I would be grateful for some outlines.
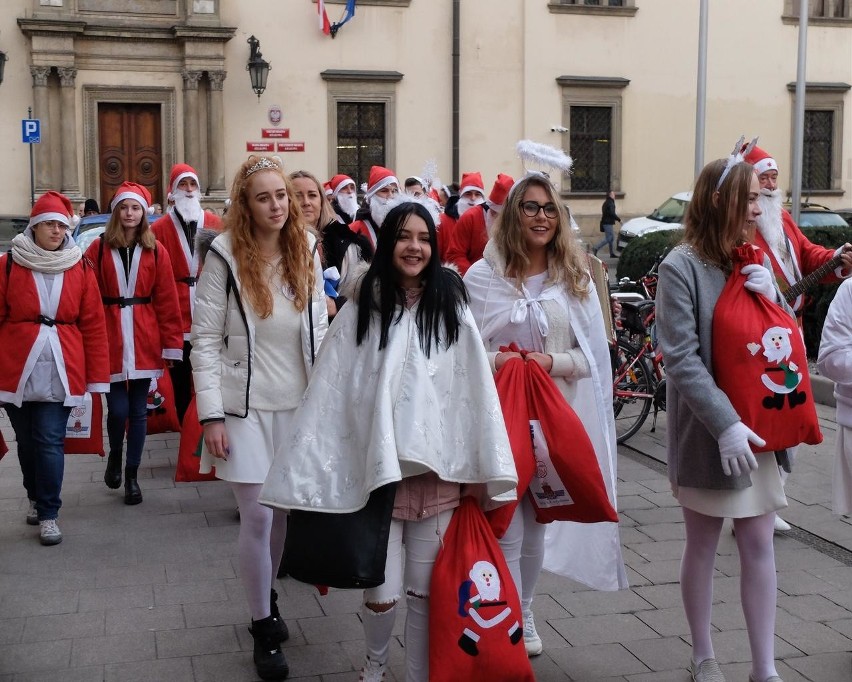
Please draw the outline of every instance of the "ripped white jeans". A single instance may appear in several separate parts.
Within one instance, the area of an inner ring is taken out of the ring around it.
[[[407,682],[428,682],[429,641],[428,600],[432,569],[439,550],[441,541],[452,517],[453,510],[447,510],[437,515],[417,521],[392,520],[389,537],[385,574],[385,581],[381,586],[364,590],[364,603],[374,605],[397,603],[404,591],[406,596],[407,612],[405,627],[406,677]],[[367,653],[371,660],[386,663],[396,608],[378,614],[365,606],[362,612]],[[405,547],[404,567],[402,549],[403,543]]]

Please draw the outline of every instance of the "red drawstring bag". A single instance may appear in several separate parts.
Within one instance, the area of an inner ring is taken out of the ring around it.
[[[94,394],[86,393],[83,405],[72,407],[67,421],[64,448],[65,454],[95,454],[105,456],[103,437],[103,408],[101,394]]]
[[[740,271],[747,264],[763,264],[763,256],[759,249],[749,243],[732,250],[733,270],[715,306],[712,331],[714,341],[712,356],[713,370],[716,384],[728,397],[743,423],[767,442],[764,447],[751,446],[755,452],[772,452],[804,443],[818,445],[822,440],[812,392],[804,343],[796,322],[782,307],[769,301],[764,296],[743,287],[747,277]]]
[[[529,435],[532,440],[535,463],[535,474],[528,489],[528,493],[535,509],[537,522],[548,523],[556,520],[586,523],[607,522],[618,522],[618,516],[609,499],[594,447],[581,421],[545,370],[533,360],[526,363],[527,385],[527,399],[529,407]]]
[[[535,468],[530,431],[529,412],[527,401],[525,361],[517,359],[512,359],[505,363],[496,374],[495,382],[519,480],[517,491],[518,500],[508,503],[486,513],[486,517],[497,538],[502,538],[508,528],[518,503],[531,482]]]
[[[185,414],[181,430],[178,457],[174,481],[179,482],[188,482],[211,481],[216,480],[215,474],[211,472],[203,475],[199,472],[201,452],[203,441],[203,426],[198,422],[196,399],[193,395]]]
[[[149,391],[147,402],[147,435],[180,431],[180,423],[178,419],[175,403],[173,386],[168,368],[165,368],[162,376],[156,378],[156,387]]]
[[[429,682],[455,682],[462,680],[473,682],[531,682],[535,679],[526,652],[523,640],[523,619],[518,594],[502,552],[483,514],[473,498],[465,496],[454,513],[445,535],[432,571],[429,604]]]

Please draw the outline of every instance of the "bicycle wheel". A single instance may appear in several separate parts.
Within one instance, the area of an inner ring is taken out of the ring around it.
[[[650,412],[654,393],[654,382],[651,368],[644,354],[634,345],[623,339],[619,339],[613,354],[613,408],[615,420],[617,443],[623,443],[638,432]]]

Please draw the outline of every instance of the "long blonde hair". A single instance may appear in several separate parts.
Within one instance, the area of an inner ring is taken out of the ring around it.
[[[120,220],[120,209],[123,202],[131,199],[126,199],[117,204],[115,208],[112,212],[104,230],[103,237],[104,242],[110,247],[115,248],[124,248],[132,245],[134,241],[128,239]],[[140,222],[137,228],[135,242],[146,249],[154,249],[156,245],[156,239],[150,228],[146,212],[143,209],[143,214]]]
[[[323,187],[316,177],[308,171],[304,170],[298,170],[289,174],[290,181],[300,178],[309,179],[314,183],[321,198],[321,208],[316,227],[308,225],[308,229],[312,229],[317,235],[321,235],[322,232],[327,225],[336,220],[336,215],[326,195]]]
[[[234,178],[230,196],[231,204],[225,216],[223,230],[231,235],[232,250],[242,287],[249,302],[262,319],[272,314],[273,300],[264,272],[264,267],[253,231],[251,213],[248,202],[248,189],[253,177],[261,172],[273,172],[278,174],[284,182],[288,197],[289,213],[286,222],[279,234],[279,245],[282,255],[281,283],[290,285],[294,293],[294,303],[297,310],[303,311],[309,303],[315,287],[314,265],[300,208],[294,197],[292,184],[277,161],[270,158],[252,155],[241,165]],[[262,169],[249,172],[258,163],[263,163]]]
[[[506,275],[514,278],[519,286],[526,280],[526,270],[530,263],[524,232],[522,227],[521,206],[525,192],[532,184],[543,188],[548,196],[548,202],[558,206],[558,216],[554,237],[547,246],[549,276],[555,281],[564,283],[571,294],[580,299],[587,297],[590,277],[586,258],[580,249],[571,229],[568,214],[551,182],[544,176],[532,174],[520,179],[510,191],[503,208],[493,226],[492,238],[506,265]]]

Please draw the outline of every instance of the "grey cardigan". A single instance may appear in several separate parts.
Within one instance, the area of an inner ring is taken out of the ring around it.
[[[721,467],[718,440],[721,433],[740,419],[725,393],[716,385],[712,370],[712,322],[716,303],[726,281],[726,275],[719,267],[703,261],[691,246],[681,244],[671,251],[660,266],[656,311],[656,321],[666,369],[668,438],[667,449],[669,480],[679,486],[709,489],[742,489],[752,486],[749,474],[725,476]]]

